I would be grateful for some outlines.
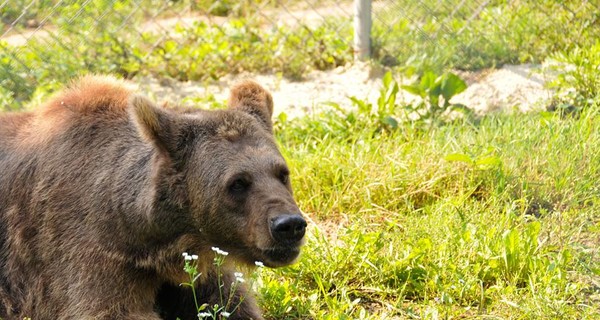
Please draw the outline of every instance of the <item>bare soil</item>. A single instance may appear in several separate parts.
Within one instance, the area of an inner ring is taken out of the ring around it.
[[[157,100],[175,103],[182,101],[194,101],[196,97],[200,100],[211,94],[218,101],[226,101],[230,86],[243,79],[252,78],[260,83],[272,92],[275,105],[275,115],[285,111],[289,116],[294,117],[325,110],[331,101],[343,108],[353,108],[350,98],[353,96],[370,102],[375,105],[382,85],[383,70],[364,63],[355,63],[350,65],[327,71],[313,71],[301,82],[288,80],[274,75],[262,75],[252,74],[230,75],[210,84],[194,82],[161,81],[151,78],[141,78],[137,80],[142,90],[147,92]],[[551,91],[544,86],[549,79],[540,70],[540,66],[528,65],[507,65],[501,68],[459,74],[470,85],[464,92],[453,98],[452,102],[463,104],[480,114],[503,111],[509,112],[542,109],[546,107],[552,95]],[[398,103],[408,103],[416,98],[402,91],[398,98]]]

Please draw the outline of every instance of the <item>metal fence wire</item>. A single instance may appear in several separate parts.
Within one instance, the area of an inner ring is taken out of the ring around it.
[[[450,66],[458,66],[462,69],[476,69],[511,63],[530,61],[537,62],[535,57],[545,57],[559,50],[589,45],[585,40],[590,35],[600,31],[600,1],[516,0],[509,1],[479,0],[446,1],[442,0],[419,1],[403,0],[375,1],[373,10],[374,27],[372,36],[381,53],[389,59],[389,63],[404,63],[420,53],[431,55],[431,60],[439,59],[447,61]],[[455,55],[445,55],[450,51]]]
[[[307,70],[332,68],[352,61],[354,52],[360,51],[352,37],[362,32],[353,28],[353,19],[363,15],[354,8],[369,8],[372,25],[368,31],[367,54],[378,63],[388,66],[418,64],[422,67],[441,65],[454,68],[475,69],[532,60],[557,50],[581,45],[585,34],[600,34],[600,1],[520,0],[384,0],[371,2],[362,0],[223,0],[219,1],[197,0],[0,0],[0,103],[7,105],[29,101],[42,91],[47,92],[81,72],[115,73],[130,78],[143,74],[185,80],[217,79],[226,74],[244,72],[279,73],[283,76],[300,79]],[[555,47],[547,47],[540,37],[556,38]]]

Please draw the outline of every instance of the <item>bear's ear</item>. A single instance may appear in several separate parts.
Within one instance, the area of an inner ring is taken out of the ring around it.
[[[228,105],[229,105],[229,108],[236,109],[246,112],[258,119],[265,127],[270,132],[272,132],[272,124],[271,119],[273,112],[273,100],[271,94],[256,82],[250,80],[246,80],[232,87]]]
[[[133,95],[129,101],[129,111],[134,123],[143,139],[151,143],[160,150],[169,153],[172,151],[170,147],[177,143],[172,140],[176,139],[177,122],[174,115],[167,110],[157,106],[145,96],[139,95]]]

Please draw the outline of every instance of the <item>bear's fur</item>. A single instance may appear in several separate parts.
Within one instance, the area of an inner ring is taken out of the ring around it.
[[[134,92],[126,82],[111,77],[85,76],[34,112],[0,114],[0,318],[7,320],[29,318],[36,319],[198,319],[190,291],[179,284],[190,281],[183,269],[183,252],[199,255],[198,268],[202,274],[197,283],[198,303],[220,304],[219,291],[227,301],[229,286],[235,280],[233,262],[250,265],[259,260],[269,267],[288,265],[296,259],[303,240],[306,224],[292,196],[286,163],[278,150],[272,134],[271,118],[273,107],[271,95],[256,83],[247,80],[232,89],[228,110],[206,110],[160,107]],[[233,295],[232,305],[240,304],[228,319],[262,319],[254,299],[240,286]],[[226,286],[220,290],[213,261],[212,246],[228,252],[220,281]]]

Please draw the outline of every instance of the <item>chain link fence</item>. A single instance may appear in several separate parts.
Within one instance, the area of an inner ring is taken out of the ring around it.
[[[393,0],[389,1],[375,1],[373,9],[375,50],[374,54],[392,64],[403,64],[412,59],[431,64],[436,61],[441,65],[470,70],[498,66],[506,63],[539,62],[551,54],[560,50],[569,50],[578,46],[589,46],[600,30],[600,1],[594,0],[575,1],[571,0],[503,0]],[[426,55],[426,59],[414,59],[420,55]]]
[[[183,80],[208,80],[239,72],[276,73],[288,78],[300,79],[310,70],[325,70],[349,63],[353,60],[353,19],[360,14],[354,11],[359,0],[220,0],[133,0],[127,1],[105,0],[0,0],[0,102],[4,106],[14,107],[53,90],[69,79],[84,72],[113,73],[128,78],[145,75]],[[486,0],[382,0],[370,2],[372,25],[370,32],[370,55],[375,62],[387,66],[410,66],[416,69],[437,68],[479,69],[510,63],[537,62],[556,51],[589,44],[590,35],[600,34],[599,1],[519,0],[500,1]]]
[[[137,0],[129,1],[102,0],[98,1],[48,0],[8,0],[0,3],[2,26],[0,30],[0,89],[15,102],[27,101],[40,92],[50,91],[68,79],[83,72],[114,73],[129,78],[142,74],[185,80],[217,79],[225,74],[245,71],[265,73],[276,72],[291,78],[300,78],[309,69],[328,69],[351,60],[351,50],[346,39],[351,33],[352,1],[318,1],[314,0],[268,1]]]

